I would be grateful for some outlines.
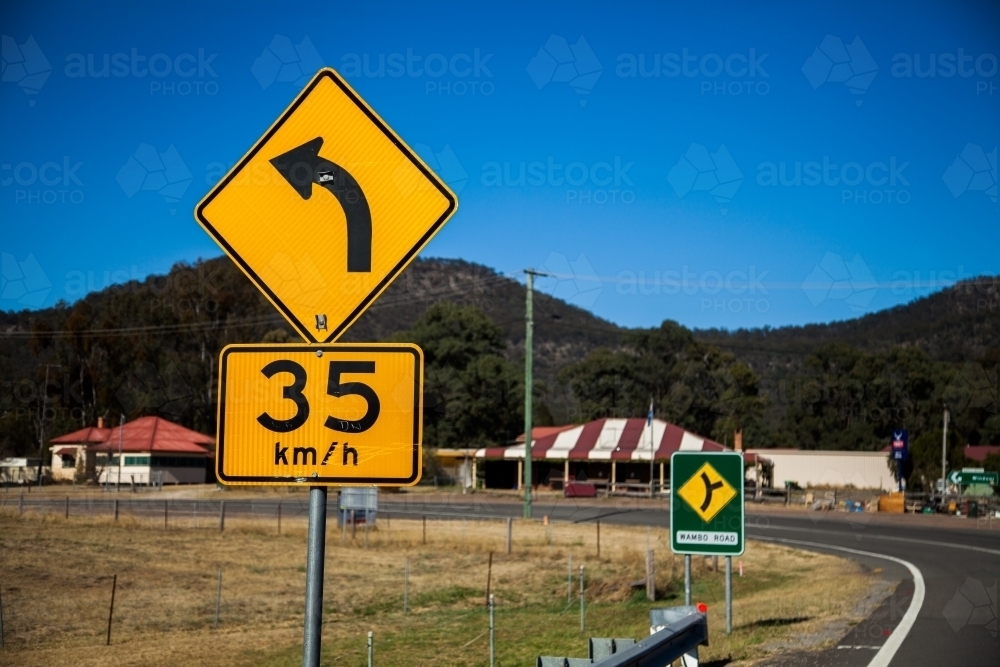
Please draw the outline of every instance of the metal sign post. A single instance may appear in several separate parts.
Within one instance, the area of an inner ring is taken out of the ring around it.
[[[684,567],[685,589],[685,605],[690,607],[691,603],[692,593],[691,564],[691,554],[684,554]]]
[[[303,660],[302,667],[319,667],[322,631],[322,613],[324,570],[327,502],[327,488],[323,486],[312,486],[310,490],[307,548]]]
[[[726,635],[731,634],[732,630],[732,556],[725,556],[725,592],[726,614]]]

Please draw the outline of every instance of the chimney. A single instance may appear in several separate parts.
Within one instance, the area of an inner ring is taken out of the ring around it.
[[[97,418],[97,428],[102,429],[104,428],[104,419],[102,416]]]
[[[734,432],[734,450],[738,452],[743,450],[742,435],[742,430],[738,430]]]

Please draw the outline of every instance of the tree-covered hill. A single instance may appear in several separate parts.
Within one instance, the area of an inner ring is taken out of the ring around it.
[[[718,329],[698,330],[694,333],[699,339],[731,351],[750,364],[759,373],[768,374],[799,370],[805,355],[828,343],[842,343],[869,352],[885,352],[897,346],[919,348],[935,360],[959,363],[996,354],[1000,346],[1000,277],[980,277],[960,282],[951,287],[905,304],[850,320],[823,324],[728,331]]]
[[[116,422],[121,413],[127,417],[156,412],[205,432],[214,432],[218,353],[227,343],[298,340],[284,320],[227,257],[192,264],[178,264],[167,274],[113,286],[74,302],[36,311],[0,312],[0,408],[4,423],[0,431],[0,453],[30,451],[36,445],[46,365],[49,369],[47,433],[53,434],[94,422],[99,415]],[[417,259],[343,337],[343,341],[384,341],[412,328],[433,304],[444,302],[474,307],[499,327],[504,343],[503,356],[519,364],[523,358],[525,291],[523,285],[488,268],[459,260]],[[618,346],[621,329],[581,309],[538,292],[535,297],[535,367],[541,386],[555,387],[557,371],[600,346]],[[572,418],[566,408],[572,399],[554,392],[548,403],[558,421]]]
[[[1000,441],[1000,420],[997,416],[997,362],[1000,357],[1000,298],[996,278],[978,278],[886,311],[832,324],[731,331],[690,330],[669,321],[650,329],[626,330],[542,292],[535,296],[536,424],[578,422],[598,416],[642,416],[652,397],[658,414],[717,439],[731,442],[731,432],[742,428],[747,446],[880,449],[893,428],[909,427],[920,450],[940,441],[940,413],[946,404],[952,410],[954,446]],[[48,436],[92,423],[100,416],[112,421],[157,413],[207,433],[215,430],[218,352],[229,343],[296,340],[287,324],[226,257],[193,264],[178,264],[167,274],[111,287],[75,302],[37,311],[0,312],[0,456],[37,450],[41,424]],[[344,341],[420,340],[427,348],[468,349],[458,362],[446,360],[427,365],[438,377],[427,389],[429,444],[506,442],[516,433],[521,408],[525,289],[521,282],[485,267],[459,260],[429,259],[415,261],[344,337]]]

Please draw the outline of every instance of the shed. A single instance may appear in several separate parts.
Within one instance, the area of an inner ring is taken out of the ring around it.
[[[893,473],[888,466],[888,452],[882,451],[802,450],[798,449],[754,449],[747,452],[765,456],[773,462],[773,479],[779,487],[787,481],[796,483],[803,488],[827,487],[836,488],[879,489],[885,491],[892,491],[898,488]]]

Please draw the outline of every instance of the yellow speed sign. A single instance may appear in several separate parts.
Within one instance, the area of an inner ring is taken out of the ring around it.
[[[338,345],[229,345],[221,353],[216,471],[220,483],[238,485],[363,485],[406,486],[418,483],[421,472],[422,402],[423,355],[415,344],[342,344]]]

